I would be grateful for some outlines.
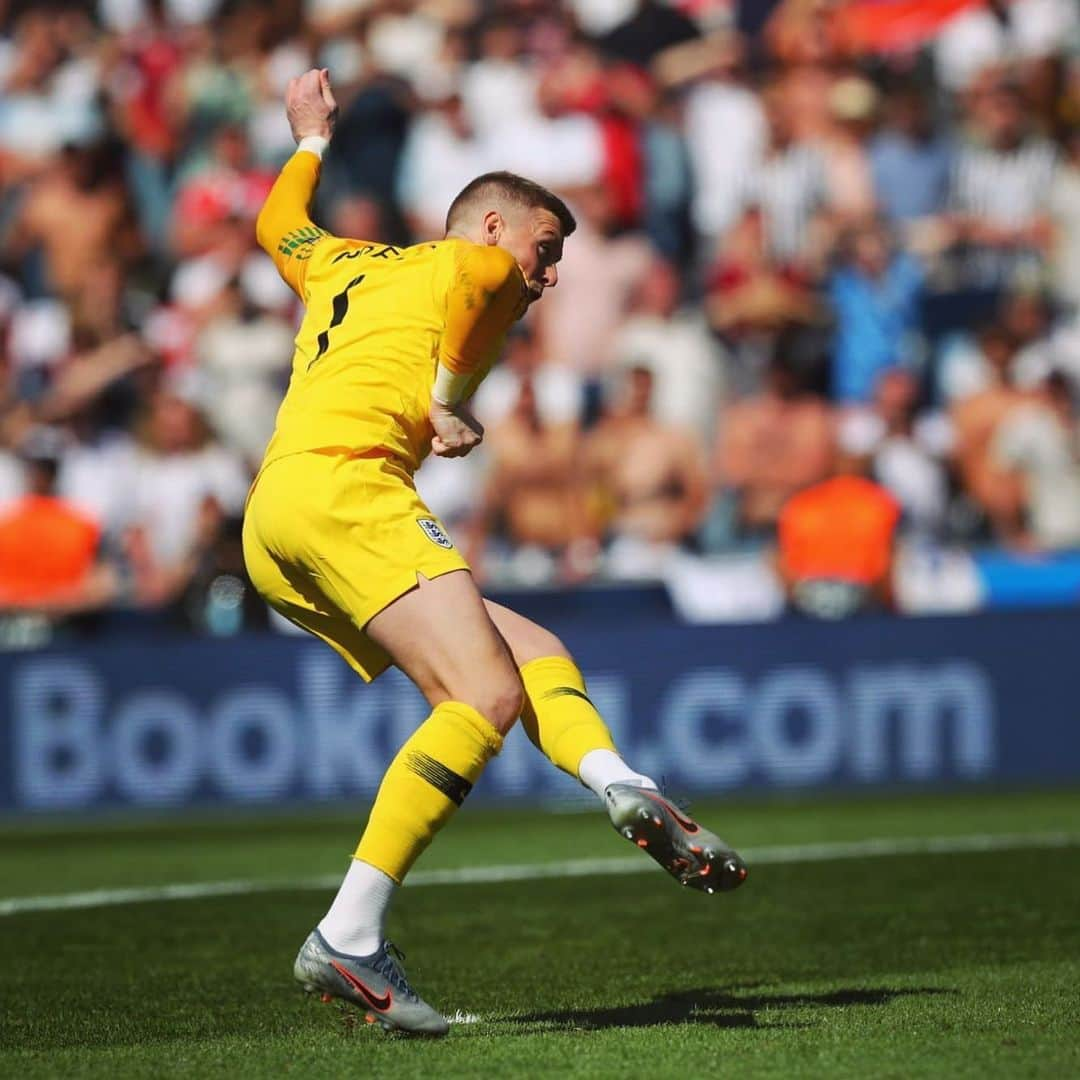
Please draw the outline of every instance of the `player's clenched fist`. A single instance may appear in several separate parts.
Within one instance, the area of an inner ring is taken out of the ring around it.
[[[437,457],[463,457],[482,441],[484,429],[464,404],[450,406],[433,399],[431,406],[429,417],[435,432],[432,442],[432,451]]]
[[[290,80],[285,94],[286,110],[293,137],[298,142],[306,136],[317,136],[330,139],[337,118],[338,107],[331,90],[327,69],[311,69],[300,76]]]

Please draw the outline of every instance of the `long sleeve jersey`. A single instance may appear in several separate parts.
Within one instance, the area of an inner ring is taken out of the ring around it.
[[[470,376],[469,393],[475,390],[497,358],[507,330],[526,310],[528,293],[524,277],[514,258],[502,248],[453,239],[404,247],[336,237],[315,226],[308,213],[319,177],[321,164],[317,155],[299,150],[284,166],[257,220],[258,243],[271,255],[281,275],[307,305],[296,339],[291,379],[265,459],[265,464],[291,453],[339,448],[342,452],[385,451],[400,458],[412,472],[429,451],[433,433],[428,419],[435,368],[439,361],[452,372]]]

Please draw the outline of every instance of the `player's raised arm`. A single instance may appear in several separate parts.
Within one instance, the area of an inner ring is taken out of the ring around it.
[[[337,114],[337,109],[326,69],[312,69],[289,83],[286,93],[286,111],[298,150],[283,167],[256,221],[256,234],[259,243],[271,257],[285,281],[303,298],[303,286],[306,267],[313,246],[325,233],[310,219],[309,208],[321,173],[321,158],[332,134]]]

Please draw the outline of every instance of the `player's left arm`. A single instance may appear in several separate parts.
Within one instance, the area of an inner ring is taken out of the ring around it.
[[[500,246],[463,245],[457,257],[454,278],[447,295],[447,312],[433,388],[430,418],[436,434],[432,444],[435,454],[443,456],[462,456],[482,440],[483,430],[464,404],[509,328],[526,310],[528,294],[524,277],[512,255]]]
[[[337,111],[326,69],[313,69],[290,81],[286,94],[286,109],[292,133],[298,144],[298,150],[283,167],[256,220],[257,241],[271,257],[284,280],[303,298],[306,269],[313,247],[326,234],[310,218],[310,205],[320,177],[322,156],[333,132]]]

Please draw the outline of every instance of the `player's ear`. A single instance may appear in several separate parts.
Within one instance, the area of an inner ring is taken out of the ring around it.
[[[488,246],[495,246],[505,231],[505,222],[499,211],[493,209],[487,211],[482,218],[482,242]]]

